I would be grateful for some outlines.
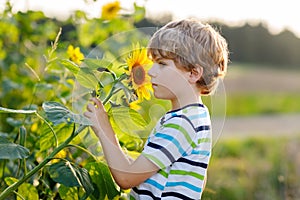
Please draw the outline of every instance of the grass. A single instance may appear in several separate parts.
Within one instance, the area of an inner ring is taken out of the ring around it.
[[[258,200],[262,199],[266,200],[297,199],[300,194],[297,189],[300,187],[300,174],[299,170],[300,166],[300,143],[299,136],[294,138],[258,138],[236,139],[230,139],[221,141],[213,148],[213,154],[208,171],[208,179],[206,188],[203,195],[203,200],[241,200]]]
[[[227,97],[227,105],[226,110],[227,116],[242,115],[249,115],[268,114],[289,113],[293,113],[300,112],[300,94],[273,94],[268,93],[264,94],[235,94]]]
[[[220,99],[217,98],[213,100],[209,97],[204,97],[203,101],[210,109],[210,110],[214,109],[213,112],[216,115],[222,115],[226,110],[226,116],[241,116],[260,115],[273,114],[277,114],[281,113],[282,114],[295,113],[300,112],[300,94],[272,94],[268,93],[262,94],[256,93],[258,94],[234,94],[226,96],[226,105],[221,97]]]

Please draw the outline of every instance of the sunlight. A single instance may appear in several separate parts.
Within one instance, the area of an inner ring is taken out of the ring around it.
[[[205,20],[215,20],[226,23],[231,26],[241,25],[245,20],[255,22],[262,22],[267,25],[271,32],[276,34],[285,29],[288,29],[292,31],[300,38],[300,28],[299,23],[300,15],[298,11],[297,1],[290,0],[272,1],[263,1],[257,0],[247,1],[231,0],[225,1],[213,0],[209,1],[181,0],[147,0],[120,0],[124,12],[133,9],[132,4],[135,2],[146,7],[148,17],[158,16],[162,16],[166,14],[171,14],[176,18],[196,17]],[[13,11],[40,10],[44,11],[46,16],[53,17],[60,19],[66,19],[74,10],[82,10],[88,13],[88,17],[99,17],[101,8],[105,3],[113,1],[113,0],[90,1],[78,0],[52,0],[45,4],[45,1],[33,0],[10,0],[13,6]],[[7,0],[0,0],[0,11],[4,9],[4,4]]]

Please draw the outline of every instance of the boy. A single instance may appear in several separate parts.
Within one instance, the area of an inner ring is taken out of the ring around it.
[[[131,188],[130,199],[200,199],[205,185],[207,169],[211,153],[211,123],[207,108],[202,103],[200,95],[210,95],[216,87],[218,79],[224,77],[227,68],[228,56],[227,44],[224,38],[209,25],[205,25],[195,20],[181,20],[171,22],[160,29],[152,36],[148,48],[148,54],[154,63],[148,73],[150,77],[155,97],[171,101],[172,110],[168,112],[160,119],[150,135],[140,156],[134,161],[130,160],[122,151],[116,138],[102,104],[98,99],[92,99],[96,106],[89,104],[85,116],[89,118],[93,124],[92,128],[99,138],[101,142],[104,154],[116,183],[122,188],[126,189]]]

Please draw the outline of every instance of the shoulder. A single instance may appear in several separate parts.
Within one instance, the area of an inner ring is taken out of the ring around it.
[[[162,119],[161,117],[160,124],[163,125],[170,124],[170,123],[174,124],[185,125],[189,125],[193,127],[195,129],[201,124],[210,124],[210,117],[208,109],[202,104],[190,104],[179,109],[168,112]]]

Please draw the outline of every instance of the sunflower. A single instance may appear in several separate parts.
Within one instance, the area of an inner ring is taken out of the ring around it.
[[[121,8],[120,6],[120,2],[119,1],[115,1],[115,2],[108,3],[103,6],[102,9],[101,18],[106,19],[104,20],[109,20],[114,19],[117,15]]]
[[[138,43],[135,47],[134,45],[134,50],[130,53],[126,60],[128,66],[128,70],[129,80],[132,85],[133,88],[136,92],[139,100],[143,100],[144,99],[149,100],[151,97],[151,92],[153,91],[148,73],[148,71],[151,66],[152,62],[147,56],[146,48],[141,48]]]
[[[73,45],[69,45],[67,50],[67,54],[68,54],[70,60],[77,64],[81,64],[81,62],[84,58],[84,55],[80,52],[80,48],[78,47],[74,48]]]

